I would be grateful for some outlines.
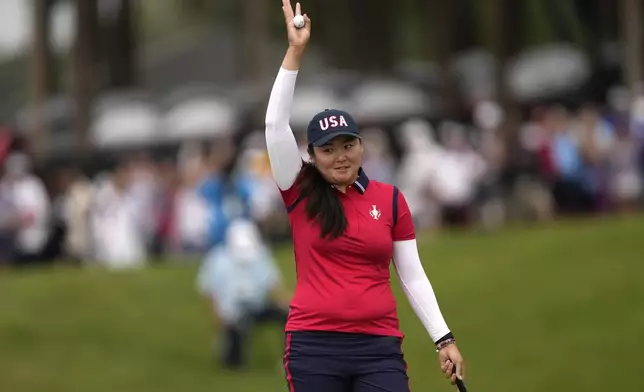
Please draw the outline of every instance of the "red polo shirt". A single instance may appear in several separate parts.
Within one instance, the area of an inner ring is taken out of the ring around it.
[[[343,235],[335,239],[321,238],[319,225],[309,220],[305,214],[306,197],[300,195],[298,183],[281,193],[288,211],[294,243],[294,251],[297,275],[297,283],[285,331],[325,331],[348,332],[401,337],[394,296],[391,289],[389,268],[393,253],[393,242],[414,239],[415,232],[409,208],[402,194],[397,192],[397,206],[394,206],[394,186],[369,180],[364,172],[360,169],[359,179],[343,193],[338,192],[348,221],[348,227]],[[393,220],[395,208],[397,219]]]

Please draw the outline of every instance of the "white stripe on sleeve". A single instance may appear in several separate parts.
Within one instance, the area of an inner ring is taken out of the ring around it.
[[[426,275],[419,256],[416,239],[400,241],[394,241],[394,263],[402,287],[414,311],[427,331],[430,335],[434,342],[449,333],[450,331],[442,315],[434,292],[431,284]]]
[[[302,167],[302,159],[297,142],[289,124],[295,87],[298,71],[291,71],[281,68],[275,80],[268,103],[265,121],[266,128],[265,133],[268,153],[273,174],[278,187],[283,190],[289,189],[294,183]]]

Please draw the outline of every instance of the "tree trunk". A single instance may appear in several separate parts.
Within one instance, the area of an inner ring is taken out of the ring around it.
[[[608,42],[617,39],[620,35],[618,26],[620,25],[619,20],[619,12],[618,7],[613,0],[595,0],[598,17],[598,23],[601,37],[603,42]],[[580,2],[585,0],[579,0]]]
[[[259,96],[263,96],[269,92],[272,85],[274,68],[272,64],[270,18],[271,3],[263,0],[236,1],[242,25],[236,34],[236,38],[240,42],[236,45],[237,51],[236,56],[238,60],[237,79],[253,87]],[[258,107],[248,112],[246,116],[247,124],[263,123],[265,112]]]
[[[315,4],[318,13],[312,16],[313,30],[312,44],[319,44],[323,47],[324,53],[328,56],[327,61],[332,67],[336,67],[340,69],[358,69],[360,61],[359,46],[357,42],[357,36],[353,33],[355,30],[355,22],[352,18],[350,2],[345,0],[327,0]],[[316,25],[316,20],[320,21]]]
[[[101,17],[101,24],[103,24],[104,40],[106,53],[107,73],[107,84],[109,88],[125,88],[137,85],[136,48],[137,26],[136,19],[137,13],[136,2],[129,0],[121,0],[112,8],[107,8],[105,13]]]
[[[428,41],[427,50],[432,54],[428,57],[435,61],[440,65],[441,73],[441,91],[443,110],[445,116],[450,117],[456,116],[458,111],[458,96],[454,82],[450,72],[450,63],[454,50],[454,45],[455,41],[452,34],[453,26],[457,24],[456,15],[456,5],[454,1],[436,0],[417,0],[417,5],[422,15],[426,16],[425,21],[423,35]]]
[[[522,19],[516,15],[522,15],[521,10],[521,4],[515,0],[501,0],[497,6],[499,9],[498,13],[499,23],[502,27],[497,32],[499,35],[495,38],[499,41],[498,52],[499,67],[497,75],[497,88],[499,100],[506,113],[506,123],[504,128],[506,132],[506,136],[512,136],[509,134],[515,134],[519,128],[522,121],[521,109],[517,102],[508,90],[507,85],[504,79],[505,75],[504,68],[508,62],[518,51],[522,42],[521,29]]]
[[[73,66],[74,66],[73,93],[75,105],[75,118],[74,125],[76,150],[80,153],[87,152],[90,148],[90,143],[88,136],[90,126],[91,116],[92,99],[94,94],[96,81],[95,66],[95,55],[93,51],[94,41],[92,34],[96,19],[97,5],[96,0],[76,0],[77,14],[77,32],[73,55],[74,59]]]
[[[504,14],[503,10],[504,4],[503,0],[487,0],[489,1],[477,3],[476,10],[478,15],[477,22],[479,29],[478,34],[481,45],[493,55],[497,63],[496,74],[495,96],[491,98],[501,101],[505,90],[503,81],[504,73],[504,63],[507,57],[506,46],[506,31],[507,25],[504,20]]]
[[[621,8],[623,53],[624,53],[624,82],[631,88],[635,87],[638,83],[642,82],[642,31],[640,25],[640,16],[642,9],[640,4],[640,0],[621,0],[620,4]]]
[[[516,15],[521,15],[518,2],[510,0],[489,0],[476,6],[480,7],[478,11],[480,28],[479,33],[482,45],[493,54],[497,62],[495,96],[491,97],[499,102],[506,111],[508,121],[519,120],[518,108],[513,98],[509,93],[505,80],[505,67],[508,61],[517,50],[521,41],[520,26],[521,20]],[[515,129],[519,124],[508,124],[508,129]]]
[[[34,129],[29,130],[32,135],[33,146],[39,157],[44,150],[49,138],[49,130],[44,117],[43,109],[48,96],[56,91],[57,85],[55,75],[56,75],[50,43],[50,16],[52,0],[33,0],[34,28],[32,52],[31,81],[31,96],[34,124]]]
[[[475,4],[469,1],[452,0],[452,11],[451,9],[453,20],[460,21],[450,25],[450,35],[453,37],[452,42],[453,52],[457,52],[468,50],[475,46],[477,39],[473,28],[464,28],[464,26],[472,26],[474,23],[474,12]]]
[[[266,70],[266,65],[270,63],[271,54],[270,39],[270,21],[269,12],[272,8],[271,3],[263,0],[247,0],[236,3],[241,7],[242,21],[242,26],[239,31],[240,39],[239,51],[238,55],[240,60],[239,79],[257,84],[271,79]]]
[[[393,12],[393,3],[380,0],[326,0],[316,5],[319,17],[312,16],[314,27],[314,42],[321,42],[328,56],[328,61],[333,67],[356,70],[363,72],[386,72],[391,70],[394,64],[396,56],[394,42],[395,36]],[[316,19],[322,21],[316,25]]]
[[[376,72],[387,72],[391,71],[395,62],[395,18],[394,2],[383,0],[348,0],[351,18],[350,23],[353,27],[353,33],[356,37],[357,51],[353,56],[358,56],[358,66],[361,71]]]

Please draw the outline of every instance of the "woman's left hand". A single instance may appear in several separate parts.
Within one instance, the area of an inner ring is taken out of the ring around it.
[[[452,385],[454,385],[457,379],[464,380],[464,361],[456,345],[457,344],[450,344],[439,351],[439,359],[441,370],[450,380]],[[456,367],[456,373],[453,372]]]

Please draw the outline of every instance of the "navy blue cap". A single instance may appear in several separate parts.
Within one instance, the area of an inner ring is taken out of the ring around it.
[[[357,125],[351,115],[344,111],[336,109],[327,109],[317,114],[316,114],[310,122],[307,129],[307,136],[308,144],[319,147],[327,143],[332,139],[338,136],[345,135],[359,138],[360,137]]]

